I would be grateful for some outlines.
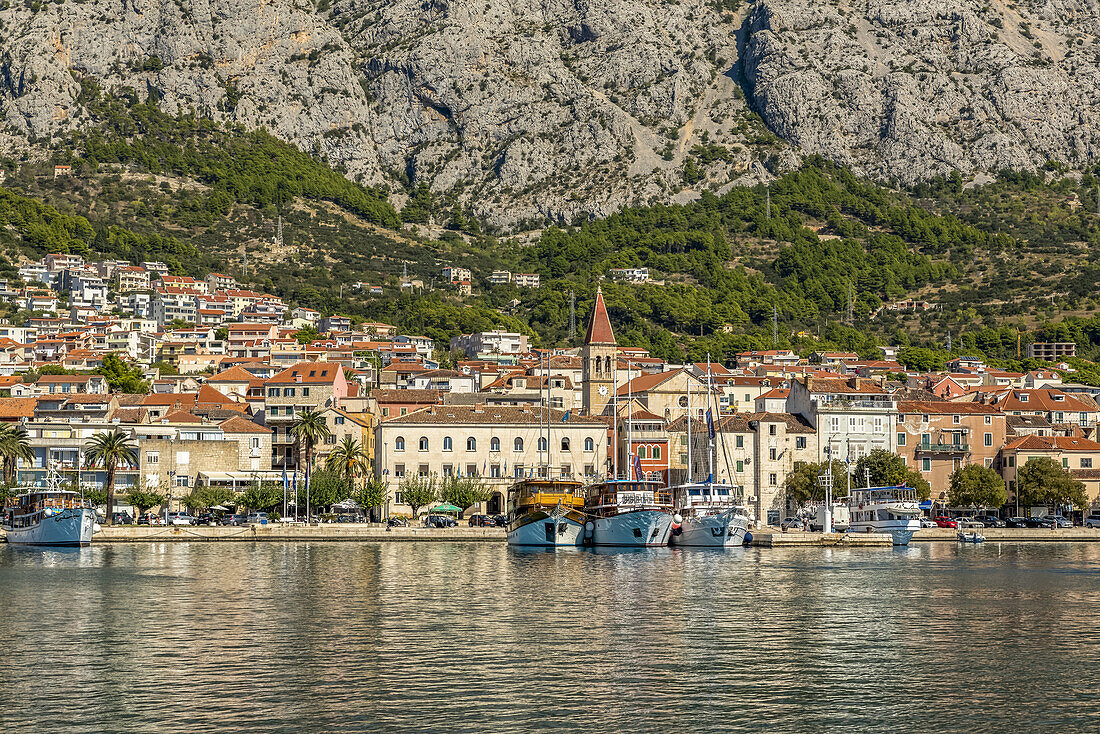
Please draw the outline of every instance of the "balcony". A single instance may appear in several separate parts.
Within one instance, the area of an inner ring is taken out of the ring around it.
[[[941,443],[921,442],[916,447],[916,451],[922,453],[961,454],[966,454],[970,453],[969,444],[965,443]]]

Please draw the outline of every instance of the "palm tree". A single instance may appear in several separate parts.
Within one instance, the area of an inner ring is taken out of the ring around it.
[[[350,435],[344,437],[340,444],[327,456],[326,467],[341,474],[345,479],[347,483],[349,494],[354,490],[354,478],[366,473],[369,463],[369,458],[362,448],[361,444]]]
[[[30,446],[28,432],[24,426],[5,424],[0,427],[0,457],[3,463],[3,477],[5,484],[11,485],[14,481],[16,463],[19,458],[30,462],[34,457],[33,450]]]
[[[297,415],[290,428],[289,432],[296,440],[299,445],[299,452],[304,458],[306,477],[307,497],[308,493],[309,478],[311,473],[314,447],[326,438],[331,435],[325,417],[320,413],[307,408]],[[307,500],[307,517],[310,510]]]
[[[121,431],[117,430],[111,433],[97,433],[85,446],[87,467],[92,467],[100,463],[107,471],[106,490],[106,523],[112,524],[115,473],[119,465],[124,463],[135,467],[138,463],[138,451],[132,440]]]

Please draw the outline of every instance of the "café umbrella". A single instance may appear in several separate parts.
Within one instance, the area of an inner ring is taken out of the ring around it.
[[[432,508],[431,512],[436,513],[445,513],[443,514],[457,513],[462,511],[462,509],[452,504],[446,503]]]

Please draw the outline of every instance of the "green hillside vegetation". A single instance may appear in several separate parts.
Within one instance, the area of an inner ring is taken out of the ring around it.
[[[1084,357],[1100,357],[1095,284],[1099,273],[1090,249],[1100,242],[1092,171],[1078,181],[1006,173],[987,185],[966,188],[956,176],[904,191],[874,185],[816,157],[766,187],[738,188],[719,196],[706,191],[696,203],[629,208],[606,219],[547,227],[532,241],[497,238],[450,200],[409,184],[400,214],[389,201],[392,192],[351,182],[323,161],[259,131],[228,128],[187,113],[172,117],[128,89],[107,97],[86,81],[82,100],[93,110],[94,125],[55,144],[56,157],[47,164],[4,162],[8,190],[0,190],[0,245],[13,261],[55,250],[130,260],[163,259],[178,273],[229,272],[247,285],[321,311],[386,322],[443,341],[460,332],[498,327],[526,331],[541,345],[579,342],[580,333],[569,334],[569,292],[576,294],[578,333],[601,283],[621,342],[648,347],[659,357],[727,359],[740,349],[788,347],[804,352],[835,346],[873,357],[880,342],[928,349],[943,358],[949,334],[954,352],[975,352],[1016,364],[1017,345],[1045,338],[1073,339]],[[475,296],[462,299],[437,282],[446,263],[468,267],[475,273]],[[492,269],[541,273],[544,287],[534,291],[487,283]],[[641,285],[616,284],[606,279],[609,268],[647,266],[655,283]],[[920,313],[897,313],[882,306],[906,297],[927,299],[937,308]],[[387,295],[372,299],[348,287],[357,280],[383,285]],[[426,283],[424,292],[397,288],[402,270]],[[400,226],[402,220],[436,226],[434,238]],[[52,163],[71,163],[73,177],[51,177]],[[283,220],[283,250],[273,244],[276,218]],[[242,256],[247,246],[249,270],[244,277]]]

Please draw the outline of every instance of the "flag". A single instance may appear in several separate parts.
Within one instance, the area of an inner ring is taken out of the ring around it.
[[[634,463],[635,479],[638,481],[642,481],[644,477],[641,466],[640,458],[637,454],[634,457]]]
[[[288,489],[289,486],[288,481],[288,477],[287,477],[285,461],[282,468],[282,480],[284,492]]]
[[[706,419],[708,431],[708,435],[711,440],[715,439],[716,433],[715,428],[713,420],[712,412],[710,408],[708,408],[706,414]]]
[[[297,470],[294,472],[292,484],[294,494],[297,496],[297,492],[298,474]]]
[[[564,415],[562,419],[563,423],[568,421],[570,417],[570,411],[567,410]]]

